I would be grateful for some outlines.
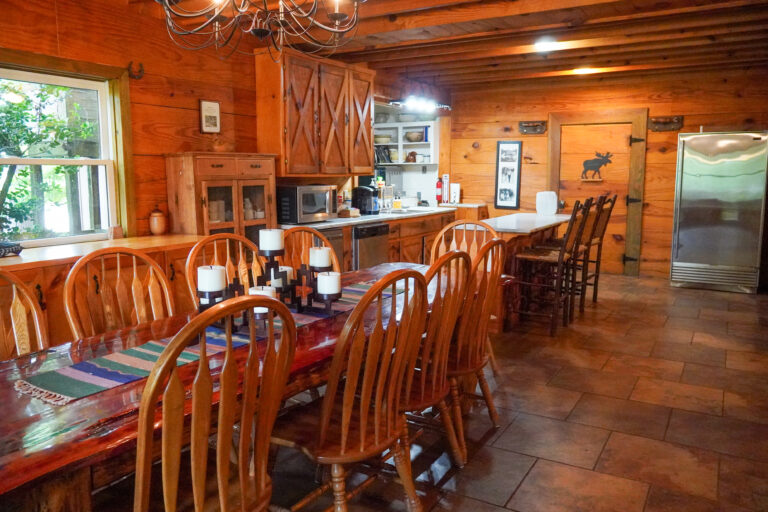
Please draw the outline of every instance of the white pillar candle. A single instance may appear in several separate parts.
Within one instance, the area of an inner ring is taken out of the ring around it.
[[[259,232],[259,249],[264,250],[280,250],[284,249],[284,231],[281,229],[261,229]]]
[[[310,266],[317,267],[331,267],[331,247],[311,247],[310,250]]]
[[[269,286],[257,286],[249,288],[249,295],[257,295],[266,296],[272,298],[276,298],[277,296],[275,287]],[[268,308],[264,307],[258,307],[254,308],[254,313],[268,313]]]
[[[330,294],[337,294],[341,292],[341,277],[339,272],[322,272],[318,274],[317,283],[317,290],[319,294],[329,295]]]
[[[216,265],[208,265],[198,267],[197,272],[197,287],[200,292],[216,292],[224,290],[227,287],[225,266]]]

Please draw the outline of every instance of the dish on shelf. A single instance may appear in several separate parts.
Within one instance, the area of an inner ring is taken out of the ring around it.
[[[388,122],[390,116],[386,113],[376,113],[374,119],[376,123],[384,123]]]
[[[424,137],[424,135],[423,131],[407,131],[409,132],[405,132],[405,138],[410,142],[422,142]]]
[[[401,122],[411,122],[416,121],[418,116],[414,114],[398,114],[398,121]]]
[[[374,142],[377,144],[385,144],[390,142],[392,138],[391,135],[374,135]]]

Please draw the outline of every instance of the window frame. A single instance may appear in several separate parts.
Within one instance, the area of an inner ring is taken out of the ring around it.
[[[0,68],[26,71],[48,75],[107,82],[109,93],[108,101],[113,117],[109,132],[114,135],[113,175],[116,182],[116,201],[117,215],[112,224],[122,228],[124,236],[136,236],[137,224],[135,205],[133,151],[130,90],[131,75],[129,68],[71,59],[0,47]],[[67,242],[59,241],[63,246]]]
[[[41,247],[109,239],[109,228],[118,224],[117,206],[118,200],[114,161],[115,147],[114,120],[114,114],[109,101],[110,96],[109,81],[68,77],[32,71],[12,69],[0,66],[0,79],[52,85],[96,91],[98,96],[99,122],[99,142],[101,158],[97,159],[87,158],[56,158],[0,157],[0,166],[11,165],[73,165],[84,166],[93,165],[104,166],[107,183],[108,220],[106,229],[102,232],[19,241],[23,248]]]

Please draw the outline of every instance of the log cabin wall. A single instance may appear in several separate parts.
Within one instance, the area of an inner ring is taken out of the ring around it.
[[[163,20],[157,14],[158,5],[153,2],[135,3],[125,0],[56,0],[49,2],[30,2],[26,0],[3,0],[0,21],[0,48],[19,50],[68,59],[122,67],[133,61],[134,71],[142,62],[145,72],[143,78],[131,81],[130,87],[135,193],[134,214],[137,221],[137,235],[149,235],[148,214],[157,205],[167,212],[164,154],[186,151],[223,151],[256,152],[255,76],[252,56],[236,54],[225,60],[219,59],[213,50],[192,51],[179,48],[170,39]],[[199,127],[199,99],[221,102],[221,134],[201,134]],[[247,53],[250,49],[246,43],[239,48]]]
[[[627,78],[572,80],[544,85],[535,83],[524,87],[479,89],[455,92],[452,97],[451,139],[450,144],[451,180],[461,184],[463,202],[486,201],[493,216],[509,214],[514,211],[494,209],[496,142],[500,140],[522,140],[521,211],[535,211],[535,193],[546,188],[548,170],[547,153],[548,135],[519,135],[518,121],[547,120],[550,112],[569,112],[623,108],[649,108],[649,116],[685,115],[683,132],[716,131],[768,129],[768,68],[755,68],[672,75],[649,74]],[[668,276],[672,233],[678,132],[649,132],[646,157],[640,272],[645,275]]]

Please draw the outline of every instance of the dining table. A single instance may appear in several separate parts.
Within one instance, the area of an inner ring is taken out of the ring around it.
[[[132,473],[134,468],[138,412],[145,379],[125,384],[61,405],[53,405],[17,390],[15,384],[18,380],[141,345],[150,341],[171,338],[190,320],[191,315],[184,314],[70,342],[0,362],[0,483],[0,510],[45,510],[49,512],[88,512],[91,508],[93,493]],[[284,394],[285,399],[325,383],[337,341],[351,309],[298,327],[294,360]],[[342,286],[373,282],[396,270],[413,269],[425,274],[428,266],[399,262],[381,264],[370,268],[342,274]],[[196,362],[180,368],[180,375],[186,387],[192,383]],[[243,348],[234,350],[239,364],[244,365],[248,350]],[[213,375],[222,363],[212,356],[211,363]]]

